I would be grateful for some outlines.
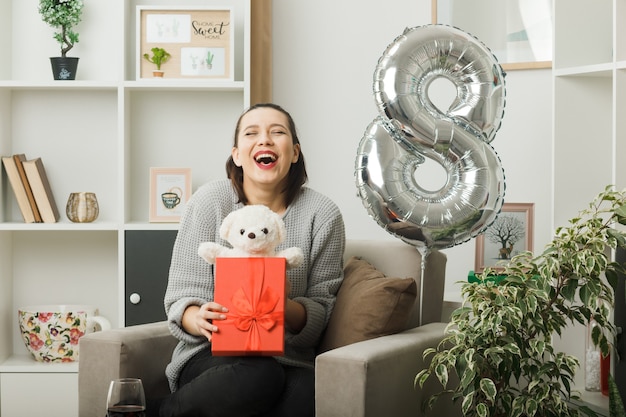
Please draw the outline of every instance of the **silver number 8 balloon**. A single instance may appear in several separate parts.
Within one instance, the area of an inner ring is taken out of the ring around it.
[[[473,36],[455,27],[437,24],[408,28],[389,45],[379,60],[374,75],[374,96],[380,114],[367,128],[358,148],[355,171],[359,194],[370,215],[387,231],[421,250],[444,249],[467,241],[484,231],[495,219],[502,207],[505,189],[504,172],[499,157],[490,144],[500,126],[505,106],[505,74],[495,57],[486,46]],[[428,89],[432,82],[442,76],[455,86],[457,95],[445,114],[429,100]],[[417,168],[425,162],[427,157],[444,167],[447,177],[444,185],[438,190],[429,190],[421,186]]]

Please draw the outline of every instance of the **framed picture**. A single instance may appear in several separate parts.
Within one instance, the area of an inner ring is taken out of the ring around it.
[[[475,36],[489,48],[497,58],[504,70],[551,68],[552,64],[552,0],[432,0],[432,19],[433,23],[445,24],[456,27]]]
[[[497,265],[510,259],[520,252],[533,250],[533,225],[534,203],[505,203],[495,221],[481,234],[476,239],[475,272],[479,273],[488,267],[496,270],[502,268]]]
[[[149,222],[178,222],[186,204],[190,197],[192,192],[191,181],[191,168],[150,168],[150,202],[149,206],[150,210],[149,217]]]
[[[165,78],[188,78],[192,79],[203,78],[234,80],[234,21],[232,8],[161,8],[153,6],[137,6],[137,79],[153,78],[152,71],[157,69],[154,63],[144,58],[144,53],[152,58],[152,48],[162,48],[172,56],[160,66]]]

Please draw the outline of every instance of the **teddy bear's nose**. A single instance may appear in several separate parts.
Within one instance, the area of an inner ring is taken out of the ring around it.
[[[257,238],[256,237],[255,233],[251,232],[248,234],[248,238],[253,239]]]

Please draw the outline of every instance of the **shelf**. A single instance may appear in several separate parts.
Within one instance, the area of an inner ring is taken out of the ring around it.
[[[141,230],[178,230],[180,223],[158,223],[136,222],[126,223],[122,225],[115,223],[94,222],[90,223],[73,223],[63,220],[56,223],[32,223],[8,222],[0,223],[0,231],[12,231],[16,232],[31,231],[67,231],[71,232],[76,231],[80,232],[95,231]]]
[[[553,164],[552,229],[566,225],[568,220],[578,215],[576,207],[584,207],[606,186],[610,184],[621,190],[626,186],[626,169],[619,159],[626,149],[626,122],[621,116],[626,109],[626,45],[623,38],[626,30],[626,0],[595,2],[588,0],[554,0],[554,30],[553,111],[554,115],[552,152]],[[579,358],[583,364],[585,355],[583,342],[586,330],[584,326],[576,325],[570,327],[556,342],[562,350]],[[608,398],[600,393],[578,390],[585,402],[601,410],[603,415],[608,416]],[[575,386],[584,386],[584,366],[576,375]]]
[[[126,290],[137,285],[137,274],[127,272],[131,256],[138,270],[150,270],[148,286],[150,290],[166,286],[168,265],[163,266],[165,255],[156,260],[150,250],[137,266],[138,252],[157,243],[165,247],[161,253],[170,253],[179,223],[149,223],[150,167],[189,167],[192,172],[192,192],[207,181],[225,176],[224,164],[232,148],[233,132],[237,119],[250,104],[250,0],[233,0],[228,2],[234,9],[233,28],[235,34],[233,80],[200,78],[170,79],[137,78],[136,6],[173,6],[170,0],[92,0],[86,2],[79,30],[81,40],[69,54],[80,58],[75,81],[54,81],[48,57],[58,55],[58,45],[53,38],[53,30],[41,21],[37,8],[38,0],[7,0],[0,3],[0,39],[8,58],[0,63],[0,155],[25,154],[27,159],[42,158],[61,219],[56,223],[24,223],[11,186],[3,174],[0,183],[0,305],[0,363],[2,415],[38,414],[37,404],[27,404],[18,394],[28,388],[51,385],[70,396],[66,403],[76,404],[78,364],[48,364],[35,361],[28,353],[19,335],[17,312],[20,306],[38,304],[86,304],[96,306],[115,328],[123,326],[136,310],[128,310]],[[70,193],[82,191],[96,193],[100,215],[93,223],[73,223],[65,216],[65,206]],[[163,313],[163,293],[145,290],[142,296],[142,308]],[[176,7],[224,7],[223,0],[183,0]],[[127,239],[135,239],[132,252],[127,249]],[[63,403],[58,403],[52,413],[57,414]]]
[[[78,362],[66,363],[45,363],[36,361],[31,355],[21,355],[17,354],[10,357],[0,364],[0,373],[78,373]]]
[[[73,89],[82,90],[112,90],[117,89],[118,83],[107,81],[82,81],[78,80],[72,81],[56,81],[52,80],[46,81],[31,81],[9,80],[0,80],[0,88],[14,90],[69,90]]]
[[[130,90],[180,91],[190,90],[213,91],[224,91],[243,92],[246,87],[245,83],[242,81],[186,79],[143,79],[138,81],[125,81],[121,82],[107,81],[83,81],[79,80],[69,81],[53,81],[55,80],[44,81],[0,80],[0,88],[16,91],[23,90],[104,90],[115,90],[119,88]]]
[[[115,231],[119,229],[118,224],[114,223],[99,222],[85,223],[72,223],[67,220],[62,220],[56,223],[30,223],[8,222],[4,222],[0,223],[0,231]],[[60,215],[65,218],[65,212]]]
[[[600,63],[602,64],[589,65],[574,67],[563,68],[559,69],[555,69],[553,73],[555,77],[571,76],[590,77],[612,77],[613,66],[614,67],[612,63]]]
[[[577,390],[580,394],[582,402],[572,402],[576,405],[586,405],[601,416],[609,417],[609,397],[604,395],[600,392],[592,392],[582,389],[573,388],[572,392]]]
[[[136,222],[132,223],[126,223],[124,226],[124,230],[178,230],[179,226],[179,223],[153,223]]]
[[[14,313],[19,305],[63,301],[80,297],[84,303],[96,305],[112,323],[124,323],[124,302],[125,272],[124,241],[126,231],[177,231],[179,223],[149,223],[150,167],[189,167],[192,171],[192,191],[211,179],[224,177],[224,162],[232,147],[232,134],[236,120],[249,103],[250,0],[233,0],[235,34],[233,80],[198,79],[136,79],[136,7],[140,5],[169,6],[168,0],[92,0],[85,8],[81,29],[81,40],[69,55],[81,57],[75,81],[52,81],[49,59],[57,49],[51,29],[41,22],[37,11],[37,0],[11,0],[0,9],[11,16],[0,29],[12,59],[0,62],[0,155],[24,153],[28,159],[42,157],[61,217],[58,223],[24,223],[8,181],[0,182],[0,242],[2,253],[0,268],[0,291],[12,294],[3,314],[3,322],[12,323],[1,331],[9,343],[0,345],[0,358],[22,351],[21,340],[16,340]],[[69,193],[89,190],[97,195],[100,212],[96,222],[82,224],[69,222],[64,209]],[[219,0],[185,0],[184,6],[224,6]],[[223,155],[218,163],[213,163],[214,155]],[[103,54],[107,61],[98,65]],[[111,32],[110,27],[122,27]]]
[[[156,79],[154,80],[146,79],[138,81],[128,81],[124,82],[125,89],[130,90],[172,91],[220,91],[243,92],[245,87],[245,83],[240,81],[193,80],[187,80],[183,79],[179,80]]]

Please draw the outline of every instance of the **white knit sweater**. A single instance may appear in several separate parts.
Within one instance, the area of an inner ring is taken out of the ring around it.
[[[345,243],[345,234],[343,218],[337,206],[327,197],[307,187],[303,187],[302,192],[288,208],[283,217],[287,232],[286,239],[276,250],[295,246],[301,248],[304,254],[304,263],[299,267],[288,271],[291,288],[290,298],[304,305],[307,312],[307,321],[304,328],[296,334],[285,331],[285,356],[276,358],[282,363],[297,366],[313,367],[315,351],[333,309],[336,294],[343,278],[343,254]],[[219,237],[219,228],[225,216],[232,211],[242,207],[237,201],[237,196],[228,180],[216,180],[204,185],[193,195],[183,213],[172,256],[167,289],[164,302],[171,332],[180,341],[173,353],[172,359],[166,370],[172,392],[176,390],[178,378],[181,370],[188,360],[200,350],[209,346],[206,338],[193,336],[183,330],[181,323],[183,313],[188,305],[201,305],[213,299],[214,282],[213,267],[198,256],[197,251],[200,242],[213,241],[226,246],[231,246]]]

